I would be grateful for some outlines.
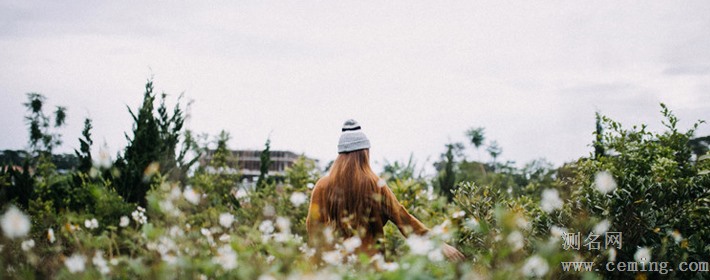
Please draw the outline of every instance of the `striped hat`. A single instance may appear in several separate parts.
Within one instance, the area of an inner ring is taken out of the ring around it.
[[[370,143],[368,139],[361,129],[360,125],[354,119],[348,119],[344,124],[342,129],[342,133],[339,140],[338,149],[338,153],[345,153],[363,149],[367,149],[370,148]]]

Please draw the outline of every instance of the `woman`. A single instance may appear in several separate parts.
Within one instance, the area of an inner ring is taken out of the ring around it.
[[[344,124],[338,146],[339,155],[331,167],[329,175],[322,178],[317,182],[312,193],[309,211],[306,222],[310,243],[320,251],[327,248],[333,248],[333,235],[344,238],[356,236],[361,240],[360,245],[354,251],[365,253],[371,256],[381,252],[381,248],[375,246],[379,238],[384,236],[383,226],[391,220],[405,237],[411,234],[425,235],[429,230],[400,204],[393,193],[386,185],[371,169],[369,163],[369,153],[370,143],[356,121],[348,120]],[[444,244],[441,252],[449,259],[455,261],[463,260],[464,256],[454,247]]]

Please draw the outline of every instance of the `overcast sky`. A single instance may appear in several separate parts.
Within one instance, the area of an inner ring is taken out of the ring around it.
[[[666,103],[681,120],[681,126],[686,128],[699,119],[710,120],[710,1],[702,1],[288,1],[214,1],[186,4],[182,1],[158,3],[149,1],[0,1],[0,119],[0,149],[25,149],[28,137],[23,118],[27,91],[43,93],[48,99],[47,104],[68,106],[68,126],[61,130],[65,144],[60,151],[76,149],[84,118],[89,117],[94,121],[95,148],[105,142],[114,153],[125,146],[124,132],[130,132],[132,121],[126,106],[136,109],[141,101],[146,80],[153,76],[157,92],[166,92],[174,103],[180,93],[193,102],[187,127],[195,132],[216,135],[222,128],[232,134],[231,149],[261,149],[270,134],[273,149],[286,149],[322,160],[323,164],[335,158],[341,125],[348,117],[359,121],[372,143],[371,154],[380,167],[383,160],[406,160],[411,152],[421,166],[436,160],[447,142],[465,142],[464,130],[483,125],[487,140],[497,140],[504,151],[499,158],[523,163],[543,157],[558,165],[590,154],[595,110],[627,125],[646,123],[655,130],[661,129],[660,101]],[[702,125],[698,135],[710,135],[710,125]],[[477,159],[479,155],[469,147],[468,158]]]

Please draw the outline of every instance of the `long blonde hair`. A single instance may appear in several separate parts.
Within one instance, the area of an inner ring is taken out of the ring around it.
[[[381,196],[378,189],[378,177],[371,169],[369,162],[369,149],[364,149],[346,153],[340,153],[331,168],[324,190],[325,205],[324,210],[326,224],[333,226],[343,237],[348,237],[357,233],[364,234],[363,230],[371,231],[371,215],[379,215],[381,211]]]

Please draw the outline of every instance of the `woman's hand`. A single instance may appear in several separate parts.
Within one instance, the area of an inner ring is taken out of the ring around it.
[[[442,252],[445,257],[451,261],[456,262],[462,261],[465,260],[465,256],[462,253],[452,246],[448,245],[449,244],[444,243],[442,247]]]

